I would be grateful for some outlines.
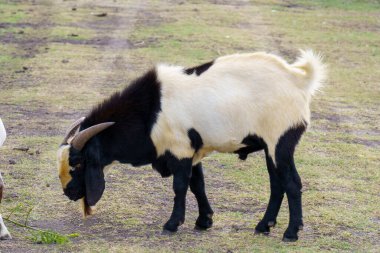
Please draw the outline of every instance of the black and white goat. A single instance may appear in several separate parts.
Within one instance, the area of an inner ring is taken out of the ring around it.
[[[221,57],[211,62],[192,68],[186,69],[178,66],[158,65],[120,92],[116,93],[93,109],[87,117],[79,119],[68,131],[58,153],[59,174],[64,192],[71,200],[83,199],[85,215],[91,214],[92,208],[101,198],[105,185],[103,168],[114,162],[127,163],[137,166],[149,164],[164,177],[173,176],[173,188],[175,193],[174,206],[171,217],[164,226],[165,230],[176,231],[185,219],[185,198],[189,186],[196,197],[199,207],[199,216],[196,222],[196,228],[204,229],[211,228],[213,211],[206,196],[201,161],[203,157],[213,151],[235,153],[244,160],[250,152],[264,150],[270,179],[271,193],[268,207],[263,218],[256,227],[256,232],[267,234],[274,225],[285,193],[288,197],[290,216],[289,225],[283,237],[284,241],[293,241],[298,239],[298,231],[302,228],[301,181],[295,166],[293,156],[295,148],[310,121],[310,111],[309,107],[311,96],[324,79],[324,67],[319,56],[310,51],[302,52],[298,60],[293,64],[289,64],[279,57],[271,54],[263,53],[238,54]]]
[[[0,215],[0,240],[9,239],[11,239],[11,236],[8,230],[3,221],[1,214]],[[6,132],[2,121],[0,117],[0,147],[2,146],[6,138]],[[0,201],[1,203],[3,193],[4,185],[1,173],[0,171]]]

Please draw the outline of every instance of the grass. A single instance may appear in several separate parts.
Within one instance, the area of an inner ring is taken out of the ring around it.
[[[3,22],[10,23],[14,23],[21,22],[26,16],[26,10],[18,8],[21,7],[15,3],[8,1],[3,0],[1,1],[0,2],[0,7],[1,21]]]
[[[223,2],[201,0],[180,2],[148,1],[66,1],[54,2],[42,1],[37,3],[0,1],[0,94],[0,115],[10,132],[6,144],[1,150],[0,165],[7,186],[1,212],[5,216],[22,203],[27,207],[34,206],[29,219],[31,226],[54,232],[49,234],[39,233],[31,236],[34,242],[44,242],[50,244],[34,244],[24,235],[30,235],[25,229],[6,223],[15,240],[0,242],[3,251],[94,252],[312,252],[321,251],[344,252],[377,252],[380,246],[378,241],[380,220],[378,187],[380,183],[379,79],[380,43],[378,29],[379,1],[266,1],[262,0]],[[133,168],[126,165],[116,165],[106,177],[106,191],[98,205],[96,215],[83,220],[77,203],[71,202],[63,196],[55,166],[55,153],[67,126],[74,120],[84,115],[96,103],[122,87],[157,62],[166,62],[189,66],[208,61],[222,54],[263,50],[280,54],[291,62],[296,58],[298,48],[312,48],[323,53],[329,66],[329,80],[322,92],[316,95],[312,102],[312,125],[299,144],[296,154],[296,164],[303,180],[304,228],[297,243],[282,243],[280,239],[288,223],[288,206],[285,199],[279,215],[278,224],[269,237],[253,235],[254,227],[264,213],[269,195],[269,182],[262,153],[251,155],[246,162],[239,161],[236,156],[227,154],[214,154],[204,159],[206,183],[209,198],[215,212],[213,229],[206,232],[197,232],[192,229],[198,214],[195,198],[189,193],[186,221],[177,234],[171,236],[161,235],[162,226],[170,214],[172,206],[171,180],[163,179],[149,167]],[[81,236],[70,238],[73,243],[58,244],[74,233]],[[16,212],[13,217],[19,221],[23,221],[23,212]],[[94,43],[99,38],[108,40],[108,44]],[[29,147],[27,152],[13,150],[19,147]],[[102,18],[93,14],[107,12],[107,16]]]
[[[31,233],[30,240],[37,244],[65,244],[69,243],[70,239],[68,238],[74,238],[79,236],[80,235],[76,233],[68,235],[62,235],[56,232],[52,231],[32,231]]]
[[[57,26],[53,28],[52,27],[49,37],[53,39],[54,40],[63,40],[68,39],[81,41],[79,40],[87,40],[92,38],[95,36],[94,32],[88,29],[81,28],[68,26]]]
[[[295,2],[303,5],[312,7],[317,8],[321,8],[332,9],[343,10],[359,12],[369,12],[367,11],[373,12],[378,11],[380,8],[380,2],[377,0],[323,0],[311,1],[301,0],[299,1],[295,1]]]

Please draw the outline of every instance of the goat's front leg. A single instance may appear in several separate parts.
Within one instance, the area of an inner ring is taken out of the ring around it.
[[[185,219],[186,195],[189,185],[191,175],[192,163],[192,159],[183,159],[179,160],[173,157],[168,163],[169,168],[173,171],[173,189],[175,194],[173,211],[170,218],[164,226],[164,231],[176,232],[179,226],[183,224]]]
[[[0,240],[12,239],[10,238],[12,238],[9,232],[4,223],[1,214],[0,216]]]
[[[1,214],[0,215],[0,240],[9,239],[11,239],[11,236],[3,221]],[[1,202],[3,193],[4,185],[1,173],[0,171],[0,204]]]
[[[202,166],[200,162],[196,165],[192,167],[192,174],[190,182],[190,188],[197,200],[199,211],[199,216],[197,219],[195,228],[198,229],[203,230],[207,229],[211,227],[213,223],[212,217],[214,212],[213,211],[206,196],[204,179]]]

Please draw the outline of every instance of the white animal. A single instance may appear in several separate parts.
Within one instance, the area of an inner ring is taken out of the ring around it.
[[[3,221],[1,214],[0,215],[0,240],[9,239],[11,239],[11,236]],[[0,147],[2,146],[6,138],[6,132],[2,121],[0,117]],[[2,193],[4,186],[3,180],[0,171],[0,201],[1,203]]]

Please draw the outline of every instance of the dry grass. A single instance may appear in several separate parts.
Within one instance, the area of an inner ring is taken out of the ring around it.
[[[9,138],[1,152],[0,163],[7,187],[2,213],[6,215],[21,202],[26,207],[35,206],[30,219],[32,225],[66,234],[79,233],[79,237],[64,245],[39,245],[27,240],[27,231],[8,224],[15,240],[0,242],[2,252],[48,251],[97,252],[136,252],[163,251],[216,252],[237,251],[287,252],[346,251],[375,252],[379,250],[380,226],[379,197],[380,97],[380,49],[379,22],[380,10],[378,1],[263,1],[204,1],[39,1],[35,4],[21,1],[16,3],[0,0],[0,115],[9,129]],[[161,235],[161,228],[170,214],[172,202],[171,180],[163,179],[149,167],[135,168],[119,165],[108,173],[106,193],[99,204],[97,215],[82,221],[77,203],[69,202],[62,194],[55,166],[55,152],[66,127],[74,120],[83,115],[96,103],[126,84],[158,61],[190,65],[201,63],[216,57],[220,54],[264,50],[280,54],[290,61],[295,59],[298,48],[312,48],[323,53],[330,68],[330,79],[322,93],[317,94],[312,104],[312,125],[298,147],[296,161],[304,183],[304,229],[297,243],[281,243],[281,236],[287,226],[288,214],[286,202],[282,207],[278,224],[269,237],[253,236],[254,227],[265,211],[269,195],[269,183],[262,154],[251,155],[246,162],[240,162],[235,155],[215,154],[204,160],[208,194],[215,212],[215,226],[209,231],[200,233],[193,230],[197,209],[193,195],[188,196],[187,221],[174,236]],[[15,151],[15,147],[29,147],[29,152]],[[107,17],[97,17],[93,14],[107,12]],[[21,212],[14,217],[22,219]]]

